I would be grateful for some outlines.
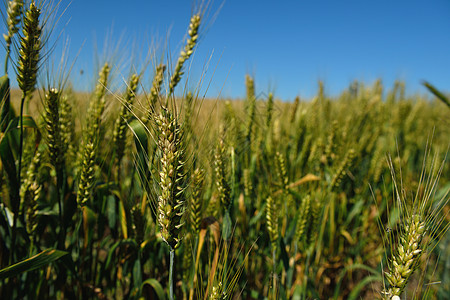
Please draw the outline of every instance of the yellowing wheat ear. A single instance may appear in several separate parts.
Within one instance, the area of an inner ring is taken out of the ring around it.
[[[177,118],[168,109],[163,107],[159,116],[156,120],[158,135],[158,147],[161,153],[161,157],[160,164],[161,164],[159,185],[161,191],[158,200],[158,221],[163,239],[169,245],[172,250],[179,246],[181,239],[181,228],[183,225],[182,218],[185,210],[187,179],[187,175],[185,171],[186,155],[184,147],[184,134]]]

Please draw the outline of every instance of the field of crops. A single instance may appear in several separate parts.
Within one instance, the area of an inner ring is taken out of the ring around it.
[[[202,19],[202,13],[193,15],[183,49],[171,68],[163,60],[159,65],[149,64],[153,80],[142,80],[145,69],[130,75],[123,87],[111,89],[112,63],[104,60],[91,94],[76,92],[55,73],[45,86],[36,85],[44,57],[44,22],[41,13],[47,8],[20,1],[6,1],[5,75],[0,78],[0,299],[448,299],[450,292],[450,238],[449,234],[450,166],[447,158],[450,142],[450,103],[447,97],[429,84],[430,95],[407,95],[402,81],[386,89],[380,80],[371,85],[355,82],[338,96],[328,96],[321,81],[315,98],[283,102],[276,95],[263,93],[249,74],[241,81],[247,92],[240,100],[203,99],[197,90],[179,92],[174,89],[184,79],[185,64],[195,50]],[[16,74],[19,89],[10,89],[12,69]]]

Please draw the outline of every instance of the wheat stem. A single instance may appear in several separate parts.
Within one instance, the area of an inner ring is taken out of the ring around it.
[[[170,300],[174,300],[173,283],[173,275],[174,261],[175,251],[171,246],[170,249],[170,256],[169,275],[169,298]]]

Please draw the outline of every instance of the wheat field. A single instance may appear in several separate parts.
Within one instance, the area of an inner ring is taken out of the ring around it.
[[[162,60],[157,64],[147,64],[153,77],[144,80],[145,67],[125,78],[122,87],[111,87],[111,78],[121,76],[107,59],[101,64],[91,93],[79,93],[57,74],[47,74],[56,78],[43,85],[37,84],[45,54],[45,4],[13,0],[5,2],[5,74],[0,79],[0,298],[8,299],[447,299],[450,292],[450,238],[449,233],[450,167],[447,156],[450,144],[450,102],[447,96],[429,83],[424,83],[430,91],[429,95],[408,94],[404,83],[398,80],[393,87],[384,87],[381,80],[369,85],[356,81],[337,96],[326,95],[323,82],[319,82],[316,96],[311,99],[297,98],[290,102],[281,101],[276,94],[264,93],[250,74],[241,80],[247,91],[240,99],[204,99],[197,89],[176,92],[186,73],[186,63],[195,51],[203,19],[202,11],[193,14],[181,52],[172,65]],[[11,87],[11,71],[16,72],[17,90]]]

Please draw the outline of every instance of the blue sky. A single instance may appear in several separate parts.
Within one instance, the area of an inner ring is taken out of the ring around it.
[[[306,98],[311,97],[317,92],[317,80],[324,80],[326,93],[336,95],[347,87],[355,78],[370,85],[378,78],[382,79],[385,87],[391,87],[395,79],[405,80],[408,93],[425,93],[425,89],[420,85],[421,80],[426,79],[443,90],[450,91],[450,0],[408,1],[334,1],[330,0],[298,1],[228,0],[224,2],[216,0],[210,5],[205,24],[201,30],[201,39],[191,65],[188,88],[195,87],[209,62],[202,89],[209,97],[215,97],[221,92],[222,97],[240,97],[245,95],[244,77],[248,73],[255,77],[257,91],[261,96],[270,91],[281,99],[290,100],[299,95]],[[150,1],[140,0],[118,1],[73,0],[69,6],[69,1],[62,0],[61,7],[68,7],[52,34],[62,34],[52,56],[57,58],[61,45],[70,37],[70,58],[79,53],[71,74],[75,87],[79,89],[92,89],[92,77],[98,67],[95,57],[113,56],[115,66],[119,67],[131,63],[140,67],[150,46],[157,45],[156,56],[175,60],[180,50],[195,1],[181,0]],[[122,75],[126,77],[130,67],[121,67]],[[150,77],[145,85],[150,86]]]

